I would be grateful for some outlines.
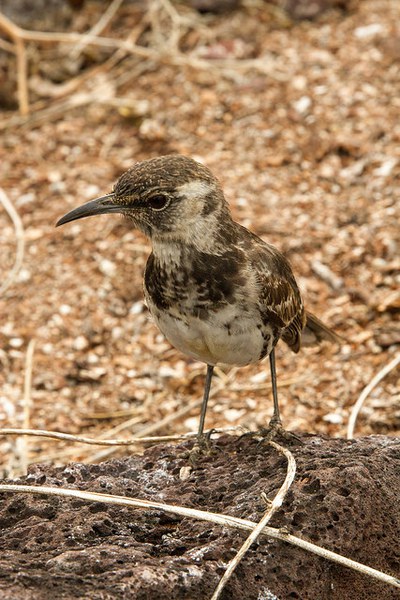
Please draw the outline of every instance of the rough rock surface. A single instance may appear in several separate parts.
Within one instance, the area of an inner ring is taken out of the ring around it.
[[[139,510],[71,499],[6,493],[1,495],[0,518],[0,598],[19,600],[55,597],[65,599],[209,599],[225,567],[243,541],[246,533],[153,510]],[[352,441],[303,436],[304,444],[292,447],[297,464],[297,475],[284,504],[270,524],[276,527],[287,527],[292,533],[388,573],[400,575],[399,556],[400,516],[397,496],[400,485],[400,441],[383,436],[371,436]],[[257,520],[266,508],[259,495],[263,491],[271,498],[283,482],[287,463],[281,454],[251,438],[238,439],[225,436],[212,443],[214,454],[200,458],[189,478],[183,482],[179,477],[181,467],[187,465],[187,451],[191,444],[152,447],[142,456],[133,456],[93,465],[73,464],[65,468],[33,467],[22,483],[62,486],[155,500]],[[398,590],[285,543],[264,537],[251,550],[240,565],[222,597],[249,600],[272,597],[271,593],[281,599],[399,599]]]

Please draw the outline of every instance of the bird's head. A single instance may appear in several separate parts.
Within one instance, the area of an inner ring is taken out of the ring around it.
[[[192,159],[178,155],[170,155],[139,162],[123,174],[116,183],[111,193],[86,203],[74,209],[65,215],[57,222],[57,226],[85,217],[109,213],[120,213],[132,221],[133,225],[154,240],[190,240],[191,237],[202,234],[200,230],[204,228],[204,232],[219,220],[221,213],[229,213],[225,199],[219,183],[208,168]]]

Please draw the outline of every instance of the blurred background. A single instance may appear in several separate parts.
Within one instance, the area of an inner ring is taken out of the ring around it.
[[[279,344],[277,355],[278,382],[282,414],[286,428],[344,437],[351,408],[366,385],[400,350],[400,228],[400,3],[396,0],[257,0],[39,1],[0,0],[0,386],[0,426],[48,429],[93,436],[116,437],[187,432],[197,428],[205,369],[173,349],[158,331],[143,303],[142,276],[151,244],[118,217],[106,216],[77,222],[56,230],[55,221],[73,207],[110,191],[119,175],[137,161],[169,153],[182,153],[205,163],[221,181],[236,220],[281,249],[291,262],[309,308],[347,340],[340,349],[330,346],[306,349],[296,356]],[[242,369],[217,369],[206,427],[241,425],[252,430],[266,424],[273,412],[268,361]],[[25,462],[83,460],[99,460],[111,451],[41,440],[2,438],[2,474],[14,473],[23,454]],[[393,369],[372,391],[357,422],[356,434],[397,434],[400,420],[399,370]]]

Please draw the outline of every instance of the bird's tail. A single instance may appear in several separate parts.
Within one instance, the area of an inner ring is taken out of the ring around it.
[[[345,341],[332,330],[323,323],[323,322],[310,312],[306,311],[306,324],[302,332],[301,339],[301,344],[305,346],[315,345],[323,341],[328,341],[328,342],[341,344]]]

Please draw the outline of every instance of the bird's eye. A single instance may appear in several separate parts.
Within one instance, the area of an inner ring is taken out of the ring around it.
[[[164,209],[167,205],[169,201],[168,197],[164,195],[160,194],[149,197],[148,204],[152,209],[156,210],[160,210]]]

